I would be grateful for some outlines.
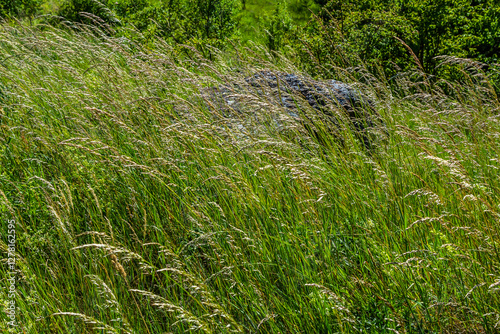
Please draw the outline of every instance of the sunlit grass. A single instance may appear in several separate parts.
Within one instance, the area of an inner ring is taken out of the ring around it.
[[[250,106],[239,120],[223,118],[204,92],[207,87],[232,82],[243,84],[243,78],[262,68],[297,72],[284,58],[275,66],[272,58],[259,48],[229,50],[212,62],[193,52],[185,59],[159,40],[153,53],[125,39],[114,39],[85,27],[79,32],[3,26],[0,31],[0,194],[2,237],[0,247],[6,252],[5,224],[10,218],[17,221],[17,320],[25,333],[162,333],[175,332],[316,333],[355,332],[386,333],[496,332],[500,314],[498,238],[499,214],[499,101],[487,77],[468,60],[445,59],[464,71],[463,82],[433,84],[402,73],[390,87],[365,73],[339,70],[336,77],[350,82],[372,96],[387,128],[376,135],[375,149],[367,151],[345,125],[344,146],[332,135],[324,133],[331,145],[320,145],[302,126],[287,119],[286,112],[252,91],[239,92],[239,98]],[[7,268],[2,265],[2,285],[6,286]],[[272,124],[277,117],[283,121],[279,128]],[[5,305],[7,297],[3,289],[0,296]]]
[[[278,0],[246,0],[245,5],[238,14],[238,33],[243,41],[249,41],[265,43],[267,34],[266,29],[269,29],[268,25],[277,7]],[[320,7],[312,0],[302,1],[304,0],[286,0],[288,12],[294,25],[301,26],[305,25],[311,19],[311,13],[317,13]]]

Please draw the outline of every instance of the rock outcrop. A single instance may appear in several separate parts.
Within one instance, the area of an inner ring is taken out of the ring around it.
[[[342,82],[334,80],[319,81],[310,79],[302,76],[279,72],[261,71],[245,79],[245,88],[241,85],[225,86],[212,89],[210,93],[212,102],[223,115],[229,117],[236,112],[248,114],[245,110],[245,102],[249,99],[241,98],[250,94],[255,97],[259,97],[271,104],[280,105],[294,119],[305,126],[308,131],[321,140],[320,135],[314,125],[314,121],[306,111],[307,105],[317,112],[329,123],[327,127],[336,132],[341,137],[341,125],[342,119],[347,119],[350,126],[367,149],[373,144],[368,133],[371,129],[383,126],[383,122],[375,109],[372,101],[354,88]]]

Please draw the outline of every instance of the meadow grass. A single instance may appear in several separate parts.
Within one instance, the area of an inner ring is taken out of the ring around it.
[[[0,169],[1,247],[4,260],[0,273],[2,287],[7,286],[7,220],[16,220],[18,333],[129,333],[234,332],[257,333],[489,333],[498,331],[500,316],[498,239],[500,202],[499,99],[487,75],[472,61],[450,58],[442,60],[464,74],[457,82],[432,81],[421,72],[403,73],[389,81],[379,80],[362,69],[333,69],[335,77],[351,83],[373,98],[386,126],[369,152],[345,124],[343,145],[325,131],[329,146],[320,143],[265,96],[249,91],[237,97],[251,106],[238,122],[222,117],[203,93],[206,88],[230,82],[242,83],[244,77],[262,69],[299,72],[285,57],[268,55],[263,48],[235,47],[207,61],[192,49],[187,56],[159,40],[153,52],[128,40],[112,38],[95,28],[83,26],[78,30],[3,25],[0,29]],[[10,330],[3,312],[0,330]],[[4,288],[0,294],[3,306],[9,301]],[[282,118],[281,126],[273,126],[275,117]]]

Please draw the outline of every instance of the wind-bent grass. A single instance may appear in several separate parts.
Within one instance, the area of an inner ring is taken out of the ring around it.
[[[7,220],[16,219],[18,333],[156,333],[196,331],[218,333],[238,332],[271,333],[397,332],[401,333],[490,332],[498,331],[500,274],[498,248],[500,182],[499,177],[499,100],[485,75],[470,62],[448,58],[446,62],[461,62],[464,82],[432,84],[424,78],[417,85],[402,74],[391,87],[365,75],[363,89],[378,100],[377,107],[387,126],[388,138],[378,140],[373,151],[368,153],[346,127],[343,148],[331,136],[328,148],[317,144],[300,125],[291,122],[283,111],[251,92],[238,97],[262,108],[249,111],[244,129],[218,116],[203,96],[203,88],[227,82],[243,82],[244,77],[259,69],[296,71],[283,60],[278,68],[270,64],[262,50],[237,50],[211,63],[194,52],[185,61],[177,59],[172,49],[160,43],[152,53],[126,40],[109,38],[87,27],[78,32],[4,26],[0,28],[0,194],[3,258],[7,258]],[[2,286],[7,287],[8,270],[6,259],[1,271]],[[1,290],[2,305],[9,301],[5,288]],[[284,119],[280,127],[272,126],[276,116]],[[7,321],[1,321],[2,332],[8,329]]]

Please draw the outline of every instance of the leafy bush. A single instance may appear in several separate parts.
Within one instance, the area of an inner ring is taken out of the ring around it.
[[[28,17],[30,18],[36,14],[40,8],[42,0],[9,0],[5,1],[0,1],[0,18],[14,17],[21,18]]]
[[[289,46],[301,45],[306,46],[305,51],[299,51],[301,62],[311,62],[310,67],[332,57],[342,48],[342,59],[336,59],[336,64],[353,66],[362,62],[373,69],[381,65],[387,73],[394,73],[402,69],[408,69],[416,62],[420,68],[427,72],[435,73],[438,55],[450,55],[476,59],[489,63],[497,62],[500,48],[500,7],[494,0],[477,1],[469,0],[413,0],[401,2],[393,0],[379,1],[358,0],[347,2],[339,0],[330,0],[315,19],[306,28],[296,30],[289,38]]]
[[[226,38],[231,36],[236,26],[235,15],[239,2],[235,0],[199,0],[195,1],[181,0],[160,1],[142,0],[137,1],[129,0],[108,0],[105,4],[95,0],[67,0],[57,14],[71,21],[83,22],[87,21],[81,16],[81,12],[87,12],[100,17],[109,23],[121,23],[117,26],[124,28],[121,32],[126,33],[128,27],[133,27],[142,32],[147,41],[156,36],[164,37],[169,41],[175,43],[183,43],[197,45],[203,45],[207,43],[218,46],[222,46]]]
[[[57,15],[66,19],[73,22],[92,23],[93,19],[89,19],[86,14],[91,14],[92,16],[96,16],[108,23],[118,23],[118,22],[115,16],[109,9],[105,4],[97,0],[69,0],[64,3],[58,11]]]
[[[269,49],[275,51],[279,49],[282,45],[286,34],[291,30],[292,26],[292,21],[288,13],[287,9],[287,5],[285,1],[281,0],[277,3],[277,7],[267,26],[267,45]]]

